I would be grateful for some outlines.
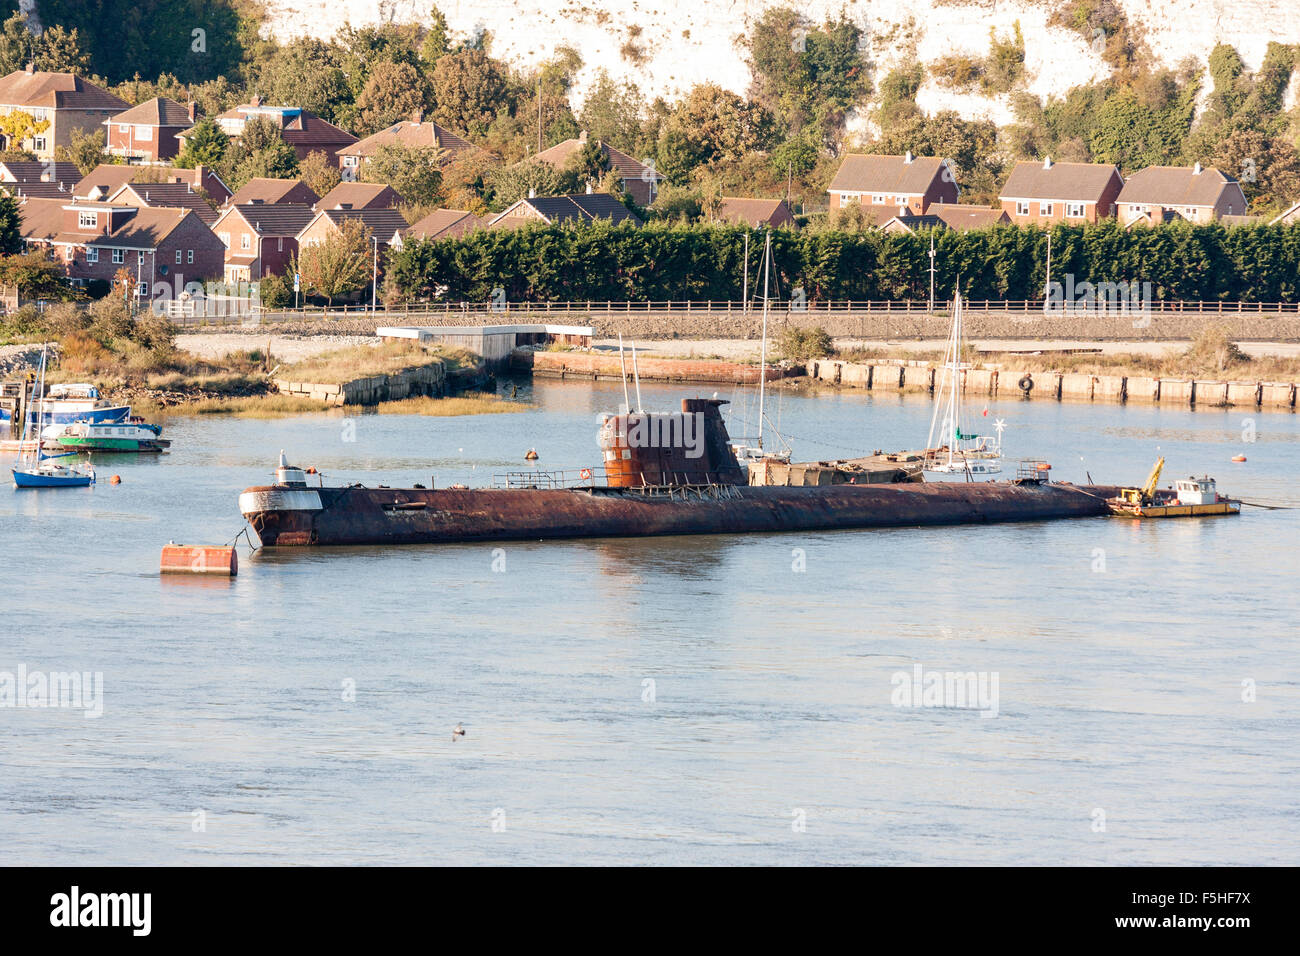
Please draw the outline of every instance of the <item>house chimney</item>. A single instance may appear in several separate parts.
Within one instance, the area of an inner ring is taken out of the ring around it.
[[[415,109],[411,115],[411,120],[412,124],[417,126],[421,124],[423,117],[423,109]]]
[[[188,114],[188,118],[192,125],[197,121],[197,108],[195,100],[189,101],[187,106]]]
[[[530,187],[528,191],[528,199],[532,199],[536,198],[536,193],[534,188]]]
[[[1044,161],[1042,169],[1049,170],[1052,168],[1053,164],[1051,157],[1047,156]]]
[[[905,154],[904,163],[910,165],[913,161],[914,157],[909,149]]]
[[[1202,166],[1199,161],[1194,164],[1193,171],[1193,175],[1200,175],[1202,171]]]
[[[25,66],[25,71],[28,75],[32,75],[34,72],[34,62],[27,62]]]
[[[591,195],[593,193],[593,189],[592,185],[589,180],[586,184],[586,188],[585,190],[587,195]]]
[[[250,105],[254,107],[260,107],[262,101],[260,95],[256,94],[250,99]]]

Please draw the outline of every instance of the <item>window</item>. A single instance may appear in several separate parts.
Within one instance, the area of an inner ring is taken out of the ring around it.
[[[1189,206],[1184,208],[1184,216],[1189,219],[1195,219],[1197,215],[1197,208]]]
[[[251,237],[246,233],[241,233],[240,241],[240,246],[241,250],[247,250],[251,248]]]
[[[94,247],[87,247],[86,252],[86,262],[89,264],[94,264],[98,262],[98,249]]]
[[[178,248],[175,254],[175,264],[181,264],[182,260],[182,251]]]
[[[1085,204],[1081,202],[1071,202],[1066,204],[1066,214],[1067,218],[1083,218],[1085,213]]]
[[[145,257],[144,251],[138,251],[137,256],[137,262],[139,265],[143,265]]]
[[[187,258],[186,260],[188,264],[192,264],[194,260],[194,250],[190,248],[187,252]]]
[[[283,251],[283,237],[277,237],[277,251]]]
[[[1026,201],[1017,201],[1016,206],[1016,215],[1021,216],[1028,216],[1030,213],[1030,203]]]
[[[124,249],[114,248],[112,251],[112,263],[116,264],[120,264],[124,262]]]
[[[33,150],[37,152],[41,152],[46,150],[46,141],[45,137],[35,137],[33,140]]]
[[[97,217],[95,213],[91,212],[80,212],[78,219],[79,228],[84,228],[94,229],[97,225]]]
[[[140,297],[145,297],[149,295],[150,287],[147,281],[142,280],[138,282],[136,290],[136,295]]]
[[[883,195],[872,195],[872,203],[876,205],[883,205],[886,201],[886,197]]]
[[[124,125],[118,125],[117,130],[121,135],[125,136],[128,132],[128,126]]]
[[[1040,214],[1044,216],[1052,216],[1054,213],[1054,204],[1050,202],[1046,203],[1040,203]]]
[[[149,126],[135,126],[135,137],[140,140],[145,141],[152,141],[152,128]]]
[[[218,233],[218,237],[223,244],[228,249],[230,246],[230,235],[227,231]]]
[[[896,196],[895,199],[895,203],[900,206],[907,205],[908,201],[907,197],[903,196]]]

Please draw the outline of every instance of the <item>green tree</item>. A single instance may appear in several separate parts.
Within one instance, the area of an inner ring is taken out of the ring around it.
[[[432,146],[409,147],[399,143],[381,146],[366,162],[365,174],[368,181],[388,184],[408,202],[419,205],[433,203],[440,197],[442,180],[441,171],[442,151]]]
[[[563,179],[561,174],[547,163],[535,161],[526,161],[509,166],[499,167],[487,175],[486,179],[490,194],[489,204],[498,211],[521,199],[527,198],[531,195],[542,197],[563,194]]]
[[[211,117],[205,116],[192,128],[175,163],[179,168],[194,168],[199,165],[214,166],[222,165],[227,153],[230,149],[228,137]]]
[[[341,182],[341,175],[337,165],[324,151],[317,150],[309,153],[306,159],[300,162],[297,176],[319,196],[323,197]]]
[[[482,137],[498,114],[509,110],[507,79],[501,67],[481,50],[469,50],[440,57],[433,72],[434,119],[455,132],[463,131],[472,137]]]
[[[362,290],[371,280],[370,231],[360,219],[345,219],[339,224],[338,231],[322,242],[302,247],[291,270],[300,273],[302,283],[308,290],[325,297],[332,306],[334,299]]]
[[[298,173],[298,161],[294,149],[286,143],[279,128],[269,120],[260,117],[247,120],[238,139],[228,148],[224,164],[229,173],[226,181],[232,189],[237,189],[252,178],[262,177],[273,178],[290,178]]]
[[[85,76],[91,72],[91,56],[82,50],[80,43],[80,34],[78,29],[65,30],[63,26],[57,24],[42,30],[33,61],[35,70],[72,73]]]
[[[381,62],[375,65],[365,86],[356,101],[358,127],[360,132],[373,133],[386,128],[401,120],[409,119],[416,111],[423,112],[429,100],[429,89],[423,76],[417,68],[407,63]]]
[[[431,70],[436,61],[450,51],[450,31],[447,20],[437,5],[433,3],[430,10],[430,23],[426,30],[420,48],[420,58],[424,63],[427,70]]]
[[[273,52],[249,67],[254,77],[249,87],[258,91],[265,102],[292,104],[308,110],[334,123],[346,122],[351,116],[354,95],[342,68],[338,51],[334,46],[314,38],[297,38],[286,45],[275,47]]]
[[[73,128],[69,134],[69,144],[56,146],[55,153],[55,160],[75,163],[82,175],[87,175],[97,166],[103,164],[119,164],[121,159],[104,153],[105,139],[104,129],[98,129],[89,134],[78,128]]]
[[[0,255],[12,255],[21,251],[24,247],[22,235],[22,222],[17,202],[9,193],[0,193]]]
[[[70,291],[63,267],[52,258],[46,250],[34,249],[26,252],[16,252],[0,258],[0,285],[17,288],[20,295],[25,298],[53,299],[66,297]],[[0,207],[0,230],[2,230],[4,213]]]
[[[602,69],[597,73],[577,118],[580,128],[586,130],[590,138],[607,142],[616,148],[637,156],[647,156],[654,148],[655,139],[646,140],[643,128],[643,118],[646,111],[646,104],[637,87],[629,82],[616,82]]]

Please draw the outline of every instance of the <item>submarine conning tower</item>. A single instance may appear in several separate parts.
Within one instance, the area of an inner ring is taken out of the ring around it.
[[[682,399],[680,413],[629,412],[604,417],[597,439],[603,453],[607,484],[611,487],[680,486],[687,485],[747,484],[748,478],[731,449],[729,436],[719,408],[728,402],[718,399]]]
[[[281,450],[275,475],[277,485],[292,487],[306,487],[306,475],[303,469],[289,464],[283,450]]]

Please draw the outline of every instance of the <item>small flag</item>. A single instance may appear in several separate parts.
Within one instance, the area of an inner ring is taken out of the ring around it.
[[[982,412],[982,416],[987,417],[989,413],[989,411],[987,407],[985,407]]]

